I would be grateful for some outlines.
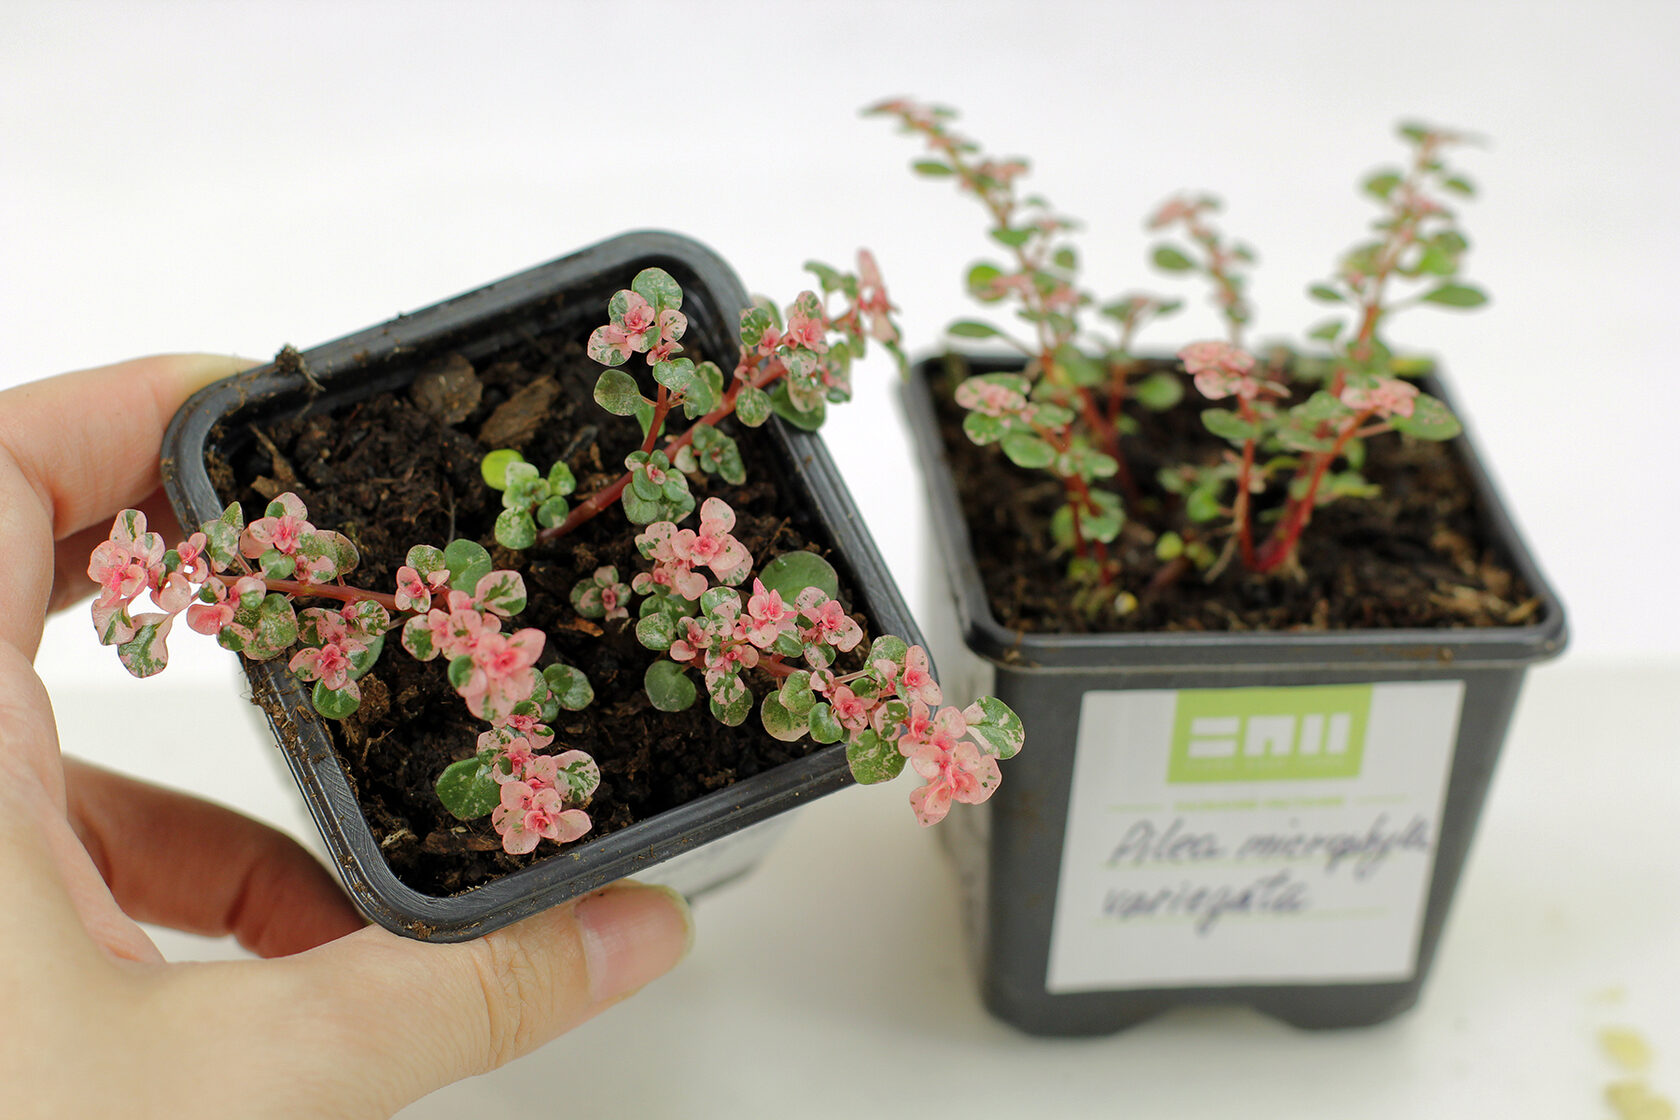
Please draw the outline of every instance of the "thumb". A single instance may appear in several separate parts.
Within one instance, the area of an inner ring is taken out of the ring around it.
[[[467,943],[439,945],[403,939],[372,926],[290,960],[309,972],[304,987],[315,994],[306,1044],[322,1044],[320,1081],[366,1098],[374,1115],[383,1116],[443,1085],[499,1067],[576,1026],[672,969],[686,954],[692,939],[691,916],[682,896],[667,888],[624,882]]]

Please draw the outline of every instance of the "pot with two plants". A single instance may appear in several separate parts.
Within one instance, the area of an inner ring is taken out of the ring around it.
[[[911,763],[924,780],[911,799],[924,822],[998,787],[997,761],[1020,749],[1019,721],[990,696],[963,709],[943,705],[919,636],[815,430],[850,390],[853,365],[872,346],[898,354],[886,291],[867,252],[855,274],[813,265],[819,283],[785,310],[749,300],[733,272],[709,250],[673,234],[629,234],[306,352],[284,351],[274,363],[203,390],[175,417],[164,446],[164,481],[182,525],[200,528],[172,547],[127,510],[92,556],[96,630],[137,676],[164,669],[170,630],[181,622],[237,652],[346,887],[368,917],[406,937],[466,940],[631,874],[695,894],[748,871],[788,811],[855,781],[886,781]]]
[[[1081,1035],[1117,1031],[1180,1004],[1244,1004],[1302,1028],[1376,1024],[1414,1005],[1434,958],[1527,666],[1563,651],[1564,614],[1505,512],[1430,363],[1400,355],[1387,342],[1400,311],[1475,308],[1487,296],[1460,276],[1467,243],[1453,211],[1473,189],[1446,161],[1457,136],[1425,126],[1402,126],[1409,159],[1362,182],[1378,213],[1371,230],[1310,293],[1333,313],[1300,347],[1252,346],[1246,279],[1255,254],[1216,227],[1214,198],[1177,196],[1151,216],[1156,267],[1210,290],[1225,333],[1152,359],[1133,349],[1140,329],[1179,308],[1179,299],[1138,293],[1103,302],[1082,288],[1068,221],[1017,189],[1026,163],[992,157],[953,130],[951,112],[896,100],[875,108],[928,145],[915,170],[953,183],[985,207],[995,256],[967,272],[968,291],[994,314],[951,325],[951,335],[1012,348],[989,357],[950,355],[916,365],[902,397],[927,483],[943,569],[925,624],[951,696],[988,691],[1018,711],[1032,745],[997,796],[941,836],[958,871],[983,1000],[996,1016],[1032,1034]]]

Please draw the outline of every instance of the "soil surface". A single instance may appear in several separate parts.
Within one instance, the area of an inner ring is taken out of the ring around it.
[[[1130,592],[1137,604],[1125,614],[1106,608],[1091,614],[1077,606],[1065,588],[1066,555],[1058,555],[1050,531],[1050,517],[1062,501],[1062,488],[1049,473],[1016,467],[995,446],[977,447],[960,430],[964,413],[952,400],[952,387],[968,370],[959,360],[934,372],[934,394],[945,444],[992,609],[1003,626],[1029,632],[1222,631],[1485,627],[1531,622],[1540,604],[1484,531],[1478,498],[1453,441],[1438,444],[1390,434],[1366,440],[1365,478],[1382,486],[1375,498],[1344,498],[1319,506],[1303,536],[1299,571],[1262,577],[1249,572],[1234,558],[1211,582],[1181,561],[1169,568],[1155,553],[1157,534],[1172,530],[1187,538],[1198,531],[1217,554],[1225,543],[1187,522],[1179,499],[1160,488],[1155,476],[1167,464],[1216,463],[1230,446],[1207,432],[1199,417],[1207,402],[1187,386],[1182,403],[1163,414],[1134,409],[1142,428],[1122,444],[1143,501],[1129,506],[1127,523],[1115,545],[1123,567],[1115,592]],[[1260,499],[1261,515],[1280,504],[1280,494]],[[1270,528],[1260,520],[1256,540]]]
[[[210,466],[220,493],[243,502],[248,520],[276,493],[293,490],[306,502],[311,523],[349,535],[361,551],[362,564],[346,583],[388,592],[410,546],[467,537],[488,547],[497,566],[522,572],[530,603],[508,628],[540,627],[548,636],[539,666],[561,660],[586,672],[595,690],[595,702],[579,712],[560,711],[550,752],[586,749],[600,765],[603,780],[588,809],[598,837],[815,750],[811,742],[781,743],[751,719],[740,729],[720,725],[701,702],[680,714],[655,711],[643,691],[643,674],[656,655],[636,642],[633,620],[594,622],[577,616],[568,599],[574,585],[603,565],[615,565],[623,582],[648,565],[633,548],[633,531],[616,505],[561,541],[516,553],[496,546],[491,531],[501,498],[481,480],[479,462],[488,450],[512,446],[543,471],[563,457],[579,480],[573,503],[620,476],[624,457],[641,443],[636,422],[604,413],[590,396],[601,367],[585,357],[580,341],[536,337],[476,364],[455,353],[434,361],[408,389],[249,428],[252,442]],[[377,666],[362,679],[363,706],[345,722],[328,724],[376,840],[399,879],[428,895],[450,895],[562,851],[547,841],[528,857],[505,854],[488,818],[459,822],[438,803],[433,784],[448,763],[472,756],[483,725],[449,688],[442,661],[416,662],[391,637]],[[726,421],[722,429],[739,438],[749,481],[735,487],[710,476],[690,482],[697,501],[722,496],[737,512],[736,535],[760,563],[774,553],[809,547],[828,555],[828,543],[813,518],[778,493],[778,459],[766,442]],[[841,571],[843,602],[853,602],[840,558],[829,556]]]

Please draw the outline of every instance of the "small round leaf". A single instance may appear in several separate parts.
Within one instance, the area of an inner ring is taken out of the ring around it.
[[[644,676],[644,688],[653,706],[658,710],[672,712],[684,710],[693,705],[698,694],[695,684],[680,665],[673,661],[661,660],[650,665]]]

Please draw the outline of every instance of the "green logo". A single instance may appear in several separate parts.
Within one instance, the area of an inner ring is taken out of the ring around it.
[[[1167,781],[1174,783],[1354,778],[1360,772],[1371,697],[1371,685],[1342,685],[1268,688],[1200,689],[1178,691]]]

